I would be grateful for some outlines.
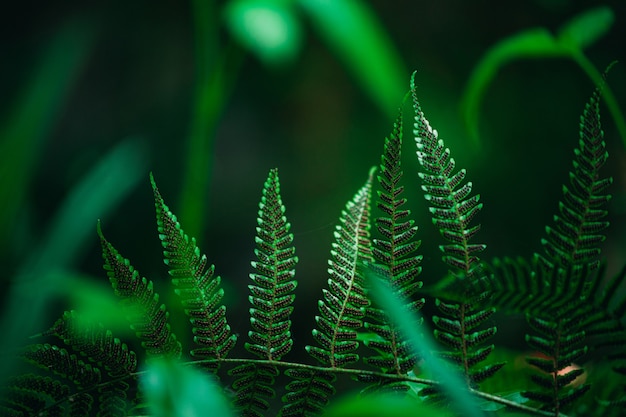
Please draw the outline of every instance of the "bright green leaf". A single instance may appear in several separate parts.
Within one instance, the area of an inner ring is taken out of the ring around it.
[[[462,377],[450,364],[433,353],[437,351],[434,339],[428,336],[426,332],[422,333],[412,325],[420,320],[416,313],[407,309],[407,303],[399,297],[391,288],[386,277],[380,269],[372,265],[366,265],[365,276],[372,289],[371,293],[379,304],[386,312],[391,320],[409,342],[413,350],[412,355],[422,358],[423,364],[423,370],[433,376],[434,379],[440,383],[440,387],[452,402],[450,407],[458,411],[462,410],[462,415],[470,417],[482,417],[477,401],[470,393]]]
[[[330,407],[324,414],[325,417],[394,417],[417,416],[446,417],[450,417],[454,415],[451,411],[425,404],[418,399],[393,395],[371,395],[360,397],[356,396],[347,398]]]
[[[208,373],[173,361],[165,360],[154,360],[148,366],[145,373],[141,375],[140,384],[153,416],[158,417],[198,417],[210,415],[212,417],[229,417],[234,415],[222,394],[221,389]]]
[[[271,66],[284,64],[293,61],[300,49],[302,41],[300,22],[294,15],[290,2],[277,0],[233,0],[226,5],[224,12],[227,25],[235,38],[267,65]]]
[[[615,19],[613,11],[605,6],[594,8],[576,16],[563,26],[558,33],[558,42],[564,46],[580,49],[584,49],[592,44],[607,33],[611,27]]]
[[[363,88],[383,111],[391,117],[396,118],[399,99],[406,94],[406,81],[408,74],[396,49],[378,20],[366,2],[355,0],[332,1],[324,0],[299,0],[298,2],[309,17],[320,35],[354,75]]]

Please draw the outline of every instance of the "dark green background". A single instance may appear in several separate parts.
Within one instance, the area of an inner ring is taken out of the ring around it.
[[[171,298],[156,231],[148,171],[152,171],[167,203],[176,214],[187,162],[186,143],[189,134],[195,89],[193,11],[189,2],[113,1],[87,5],[83,2],[21,2],[3,13],[0,41],[0,121],[7,126],[39,66],[47,45],[70,20],[79,22],[67,39],[68,47],[86,41],[86,53],[51,116],[33,150],[16,218],[8,219],[10,227],[0,236],[0,264],[5,306],[13,283],[22,278],[63,200],[103,155],[123,140],[136,137],[144,179],[111,212],[102,214],[104,234],[143,275],[153,280],[164,301]],[[232,88],[218,112],[209,187],[196,198],[207,203],[204,229],[198,237],[200,246],[223,279],[230,323],[243,337],[248,329],[247,277],[253,257],[255,220],[262,185],[270,168],[278,166],[287,217],[292,224],[299,263],[294,335],[298,350],[307,342],[314,323],[312,313],[327,279],[326,271],[333,228],[345,203],[365,181],[370,166],[378,164],[385,136],[390,133],[395,109],[384,111],[367,95],[341,60],[302,16],[306,37],[294,63],[271,69],[236,45],[242,63],[232,74]],[[468,176],[485,205],[477,220],[483,227],[475,241],[489,245],[484,259],[507,255],[529,256],[539,250],[543,229],[555,212],[577,140],[579,115],[595,86],[573,62],[565,59],[542,59],[513,62],[502,69],[488,90],[480,115],[481,148],[471,145],[460,115],[460,100],[471,71],[489,47],[506,36],[538,25],[555,31],[565,21],[599,2],[537,0],[520,2],[446,0],[428,1],[368,1],[403,61],[407,91],[410,72],[417,70],[418,93],[427,118],[450,147],[458,166],[468,168]],[[603,105],[603,122],[611,158],[604,173],[615,177],[610,208],[612,224],[605,247],[610,274],[620,269],[625,262],[626,152],[611,118]],[[407,128],[404,147],[406,196],[420,230],[425,283],[434,284],[446,270],[439,260],[439,240],[419,191],[413,139]],[[615,12],[615,23],[609,32],[585,52],[600,71],[614,60],[620,61],[609,74],[609,84],[623,109],[626,105],[626,8],[622,1],[605,1]],[[95,218],[77,220],[75,226],[91,234],[63,268],[104,286],[108,283],[101,263]],[[43,313],[29,329],[36,332],[44,329],[72,304],[62,291],[46,298],[49,287],[37,286],[29,293],[45,298]],[[222,47],[231,36],[217,15],[212,29],[217,36],[208,43]],[[407,127],[411,113],[406,105]]]

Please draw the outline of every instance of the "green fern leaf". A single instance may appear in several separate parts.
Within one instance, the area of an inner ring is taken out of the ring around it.
[[[543,267],[547,269],[560,268],[577,268],[592,262],[595,268],[599,266],[600,243],[606,238],[600,233],[609,226],[606,220],[607,213],[605,207],[611,196],[605,193],[606,188],[613,182],[612,178],[600,178],[600,171],[608,157],[604,140],[604,133],[601,127],[599,106],[600,98],[600,90],[596,89],[586,106],[580,119],[579,146],[575,150],[573,170],[569,175],[570,186],[563,185],[563,199],[559,204],[559,214],[554,216],[554,226],[546,227],[546,238],[541,240],[546,254],[539,256]]]
[[[30,373],[15,377],[10,380],[6,399],[2,399],[4,404],[0,409],[3,416],[8,416],[39,415],[45,410],[46,415],[63,415],[65,408],[62,403],[62,400],[68,398],[70,394],[70,389],[68,385],[63,383],[48,376],[43,376]]]
[[[216,371],[219,367],[219,360],[225,358],[236,342],[236,335],[232,334],[230,327],[227,323],[225,312],[226,308],[221,302],[223,295],[223,290],[220,285],[221,280],[219,276],[215,276],[213,264],[206,268],[207,260],[206,255],[201,255],[194,238],[189,238],[182,229],[176,217],[169,209],[165,203],[157,187],[152,174],[150,178],[154,194],[158,233],[163,247],[164,261],[168,267],[173,284],[193,327],[194,340],[199,347],[190,351],[193,356],[217,361],[206,365]]]
[[[160,303],[158,294],[154,291],[152,281],[142,278],[126,258],[122,257],[116,249],[106,240],[98,222],[98,232],[101,243],[105,269],[116,295],[122,299],[123,306],[128,313],[127,317],[131,324],[131,328],[135,331],[137,336],[142,342],[147,354],[152,357],[180,357],[182,348],[180,343],[172,332],[168,323],[169,314],[164,304]]]
[[[278,360],[290,351],[293,344],[290,331],[291,322],[289,318],[293,310],[292,304],[295,298],[293,292],[297,284],[295,280],[295,266],[298,260],[293,245],[293,234],[289,233],[290,226],[284,214],[285,209],[280,196],[280,187],[277,169],[272,169],[265,183],[261,201],[259,205],[258,222],[255,253],[258,260],[251,263],[257,272],[249,275],[255,284],[249,286],[251,292],[250,301],[253,307],[250,309],[252,330],[249,335],[253,343],[246,343],[246,349],[263,359]]]
[[[293,245],[293,234],[289,233],[290,225],[285,216],[285,209],[280,194],[280,187],[277,169],[271,169],[264,185],[258,213],[256,244],[255,252],[257,259],[251,263],[256,272],[249,275],[254,284],[249,285],[251,293],[249,299],[252,306],[250,310],[250,319],[253,330],[248,333],[252,343],[245,343],[246,350],[263,359],[277,361],[290,351],[293,344],[290,331],[291,324],[290,317],[293,310],[292,304],[295,298],[293,292],[297,284],[295,280],[295,266],[298,260]],[[237,377],[233,384],[237,396],[236,404],[244,415],[260,416],[269,409],[269,403],[264,399],[275,397],[273,386],[279,372],[277,367],[253,364],[244,364],[233,369],[228,373]]]
[[[98,386],[100,415],[115,416],[126,416],[127,399],[130,386],[124,377],[133,374],[137,369],[137,359],[136,354],[117,338],[112,335],[111,331],[105,329],[102,325],[87,321],[74,311],[69,311],[64,313],[63,317],[57,321],[47,333],[60,338],[75,351],[86,357],[97,367],[104,370],[110,379],[107,384]]]
[[[329,261],[329,288],[323,290],[324,298],[317,303],[321,314],[315,318],[319,327],[313,330],[313,336],[320,346],[306,346],[307,352],[321,363],[332,368],[345,366],[358,360],[358,356],[354,351],[358,348],[357,332],[363,325],[363,319],[369,302],[364,291],[362,274],[359,269],[361,264],[372,260],[369,234],[370,224],[369,219],[372,182],[374,169],[372,169],[366,183],[347,204],[340,217],[340,222],[334,234],[335,240],[331,252],[333,259]]]
[[[442,253],[442,260],[451,268],[450,273],[454,278],[453,285],[460,287],[463,301],[459,303],[452,303],[436,300],[439,310],[451,318],[433,317],[433,321],[439,329],[434,331],[435,338],[450,349],[444,356],[454,358],[465,376],[468,386],[472,387],[494,373],[504,365],[501,363],[490,365],[477,372],[471,368],[485,359],[492,349],[481,349],[480,345],[496,333],[496,327],[472,332],[476,327],[485,323],[495,310],[481,307],[486,296],[485,293],[472,293],[474,286],[483,279],[484,273],[478,254],[487,246],[470,242],[481,226],[471,226],[472,220],[482,208],[479,195],[470,196],[472,189],[472,182],[465,182],[466,169],[455,170],[456,166],[449,150],[425,117],[416,95],[415,73],[410,80],[415,118],[414,131],[417,148],[417,155],[421,170],[418,174],[422,181],[426,199],[429,203],[433,223],[445,240],[450,242],[439,247]]]
[[[325,409],[330,397],[336,393],[335,384],[336,380],[336,376],[330,372],[326,372],[298,369],[289,369],[284,373],[293,379],[286,387],[287,393],[283,396],[282,400],[285,404],[281,411],[280,415],[284,417],[315,416],[322,414]]]
[[[315,317],[318,327],[311,332],[320,346],[306,346],[306,351],[321,364],[330,368],[338,368],[358,361],[359,357],[355,351],[358,347],[357,332],[363,325],[363,321],[369,302],[365,294],[361,265],[372,261],[371,245],[369,233],[370,225],[370,205],[374,168],[372,168],[366,182],[346,205],[340,216],[340,222],[334,233],[335,241],[332,245],[329,273],[328,288],[323,290],[324,299],[318,301],[319,316]],[[335,392],[334,383],[336,376],[330,372],[295,369],[287,369],[286,374],[294,379],[287,386],[288,393],[283,397],[284,406],[280,413],[284,416],[318,415]]]
[[[101,382],[102,376],[100,369],[89,364],[80,359],[74,354],[70,354],[66,349],[46,343],[30,346],[23,355],[24,359],[28,362],[44,370],[52,373],[70,381],[76,386],[78,393],[72,396],[73,400],[70,409],[70,414],[78,416],[83,415],[89,415],[93,402],[93,396],[85,390],[92,388]]]
[[[376,219],[376,225],[381,238],[373,240],[373,256],[376,263],[385,268],[385,276],[389,279],[392,287],[402,299],[411,300],[408,307],[410,311],[419,311],[424,303],[424,298],[415,298],[415,294],[424,284],[417,279],[421,271],[420,263],[423,256],[414,254],[422,243],[413,239],[418,229],[413,220],[407,219],[410,214],[410,210],[402,209],[407,200],[401,196],[405,188],[400,184],[403,174],[401,166],[402,128],[402,114],[396,119],[392,133],[385,141],[378,179],[381,189],[378,193],[377,206],[384,214]],[[365,342],[366,346],[376,351],[378,355],[364,358],[365,362],[383,371],[401,375],[405,374],[413,368],[417,359],[409,354],[408,343],[389,320],[384,310],[373,305],[367,310],[368,318],[364,328],[376,335],[376,338]],[[390,383],[379,380],[367,390],[407,390],[408,385],[400,383]]]
[[[72,310],[65,313],[51,328],[46,334],[53,335],[61,339],[75,351],[88,358],[90,362],[95,363],[99,367],[104,368],[109,376],[114,378],[130,374],[137,370],[137,358],[135,352],[129,349],[126,344],[115,338],[110,330],[106,330],[100,323],[96,324],[81,317],[77,312]]]
[[[546,237],[541,241],[545,254],[536,254],[530,263],[522,259],[494,260],[489,268],[491,273],[478,282],[478,290],[490,288],[493,295],[490,304],[515,312],[524,312],[534,333],[525,337],[529,346],[549,359],[526,358],[528,362],[544,373],[531,377],[539,389],[524,393],[527,397],[543,404],[548,409],[557,412],[586,392],[590,388],[583,384],[574,389],[567,387],[567,381],[576,374],[564,371],[587,352],[591,337],[612,335],[624,329],[616,315],[617,311],[607,296],[599,290],[604,274],[599,260],[600,246],[605,237],[600,233],[608,226],[606,206],[611,196],[604,193],[613,179],[600,177],[600,170],[608,158],[601,128],[599,111],[600,89],[595,89],[581,116],[579,141],[574,153],[573,170],[569,175],[569,186],[563,186],[563,198],[559,205],[559,214],[554,216],[554,225],[546,227]],[[614,280],[610,286],[622,280]]]

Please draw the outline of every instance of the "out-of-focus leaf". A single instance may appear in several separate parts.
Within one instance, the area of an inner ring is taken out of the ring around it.
[[[565,56],[569,53],[558,44],[552,34],[542,28],[533,28],[514,35],[499,42],[488,50],[475,67],[468,81],[462,101],[462,109],[464,121],[470,137],[477,145],[479,141],[479,132],[478,123],[480,106],[487,88],[494,78],[501,67],[514,60],[525,58],[536,58]]]
[[[332,1],[328,0],[297,0],[304,11],[309,16],[320,35],[354,75],[363,88],[389,117],[395,118],[400,100],[406,93],[408,74],[396,49],[378,20],[366,2],[355,0]]]
[[[615,19],[614,12],[608,7],[602,6],[587,11],[575,17],[565,24],[558,33],[558,42],[564,47],[568,46],[583,49],[594,43],[609,31]]]
[[[53,218],[50,229],[42,239],[38,247],[32,249],[32,255],[12,280],[6,296],[7,303],[3,308],[0,324],[0,332],[6,336],[3,340],[2,350],[9,351],[14,347],[23,345],[27,337],[42,330],[48,323],[42,321],[51,319],[46,315],[49,302],[63,289],[68,289],[67,274],[59,271],[71,269],[90,240],[96,245],[97,241],[94,226],[98,218],[106,217],[137,184],[141,178],[146,178],[147,168],[146,150],[141,142],[133,139],[124,141],[104,156],[98,163],[71,191]],[[0,381],[10,373],[10,363],[0,373]],[[53,287],[58,291],[50,291]]]
[[[500,68],[512,61],[522,59],[550,58],[565,57],[572,59],[589,77],[595,85],[600,85],[602,81],[601,74],[585,57],[582,51],[603,36],[610,28],[614,20],[614,15],[611,9],[607,7],[599,7],[587,11],[575,17],[563,26],[555,38],[546,28],[534,28],[513,35],[500,41],[490,48],[474,68],[466,86],[461,105],[463,118],[468,134],[475,145],[479,145],[479,110],[487,88],[497,74]],[[618,105],[609,87],[605,86],[603,95],[624,142],[626,143],[626,124]]]
[[[219,417],[229,417],[234,415],[227,402],[222,395],[221,389],[208,373],[169,360],[159,359],[150,362],[140,380],[141,387],[153,417],[200,417],[204,416]]]
[[[357,396],[344,399],[336,404],[331,406],[324,414],[325,417],[395,417],[418,416],[445,417],[450,417],[455,415],[451,411],[425,404],[418,398],[401,397],[396,395],[370,395],[361,397]]]
[[[407,302],[399,298],[394,292],[380,269],[373,265],[366,265],[365,275],[372,290],[371,294],[388,315],[390,321],[394,323],[407,340],[413,350],[412,354],[422,359],[424,371],[431,375],[433,379],[439,382],[439,386],[451,402],[451,410],[455,410],[461,415],[469,417],[483,417],[475,398],[471,395],[463,379],[458,373],[456,369],[434,353],[437,349],[434,340],[427,334],[428,330],[422,325],[419,332],[412,324],[419,322],[419,317],[413,312],[405,308]]]
[[[292,62],[300,49],[302,41],[302,32],[299,21],[295,15],[291,1],[283,0],[232,0],[226,6],[224,10],[227,25],[234,37],[266,64],[270,66],[280,65]]]
[[[44,141],[51,130],[64,106],[64,102],[89,55],[90,50],[95,38],[94,22],[81,19],[69,20],[56,34],[43,52],[35,71],[24,86],[18,96],[11,112],[2,116],[2,125],[0,125],[0,202],[0,248],[6,247],[10,238],[10,231],[19,208],[22,204]]]

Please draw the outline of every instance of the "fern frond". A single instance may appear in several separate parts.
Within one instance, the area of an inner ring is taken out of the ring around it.
[[[588,386],[582,385],[574,389],[565,388],[569,379],[575,376],[564,370],[588,351],[589,336],[606,335],[624,327],[615,318],[613,307],[609,307],[608,299],[601,295],[599,289],[604,276],[599,259],[600,250],[599,245],[605,238],[601,233],[609,224],[603,219],[608,215],[605,206],[610,199],[605,189],[612,183],[612,178],[600,178],[600,171],[608,156],[603,139],[599,111],[599,90],[595,89],[581,116],[579,141],[574,153],[573,170],[569,175],[569,186],[563,185],[563,198],[559,205],[559,214],[554,216],[554,225],[546,227],[546,237],[541,241],[545,254],[536,254],[530,263],[520,259],[495,260],[491,267],[492,274],[487,275],[477,285],[484,289],[490,288],[494,295],[490,302],[510,311],[524,312],[535,334],[525,337],[529,346],[545,355],[548,359],[527,358],[527,362],[544,372],[531,378],[538,386],[537,390],[526,393],[527,397],[539,402],[556,413],[587,391]]]
[[[418,174],[422,181],[422,189],[425,193],[425,199],[432,205],[429,209],[432,215],[432,221],[444,238],[451,243],[439,246],[443,254],[442,260],[452,268],[451,273],[460,280],[479,278],[481,273],[480,263],[476,253],[485,250],[486,244],[471,244],[470,240],[478,230],[480,226],[470,226],[472,218],[482,209],[479,195],[470,196],[472,189],[472,182],[463,183],[466,175],[466,169],[455,170],[455,161],[449,150],[425,117],[417,98],[413,75],[411,82],[411,87],[415,117],[414,130],[418,160],[422,170]]]
[[[372,261],[369,233],[370,225],[369,221],[371,192],[374,169],[372,169],[366,183],[347,204],[340,217],[340,223],[334,233],[335,241],[332,245],[329,273],[328,288],[323,290],[324,299],[318,301],[320,315],[316,316],[317,328],[313,330],[313,336],[320,346],[306,346],[307,352],[321,363],[332,368],[345,366],[358,360],[358,356],[354,351],[358,348],[357,332],[363,325],[363,318],[369,303],[363,287],[363,277],[359,267],[367,261]]]
[[[401,299],[409,300],[408,310],[415,312],[419,311],[425,302],[423,298],[416,298],[415,294],[424,284],[417,279],[421,271],[422,256],[416,254],[421,242],[415,239],[418,228],[409,217],[411,210],[403,209],[406,199],[402,197],[404,189],[400,182],[403,176],[401,164],[401,153],[403,129],[401,113],[396,120],[391,135],[385,139],[384,151],[381,157],[380,173],[377,177],[381,189],[378,193],[377,206],[384,214],[376,219],[377,230],[381,238],[373,239],[373,256],[376,264],[385,268],[385,276],[389,279],[391,286]],[[365,345],[376,351],[377,355],[364,358],[365,362],[386,372],[402,375],[412,369],[418,359],[409,354],[408,343],[389,320],[383,310],[373,305],[367,310],[368,320],[364,325],[367,330],[377,335],[376,339],[366,341]],[[377,390],[382,389],[403,390],[408,388],[407,384],[378,382],[370,387]]]
[[[570,366],[584,356],[587,352],[587,347],[584,343],[585,336],[584,332],[578,329],[579,322],[572,320],[546,320],[528,316],[528,322],[540,336],[527,335],[526,340],[530,347],[541,353],[544,357],[527,357],[527,362],[539,369],[543,373],[530,376],[532,381],[539,386],[540,390],[526,391],[521,394],[540,403],[545,407],[559,415],[563,408],[571,403],[590,389],[589,384],[582,384],[578,386],[568,387],[584,370],[579,368],[572,370],[567,370]]]
[[[152,281],[140,276],[128,259],[122,257],[112,244],[107,241],[102,232],[99,221],[97,230],[101,243],[105,269],[116,295],[121,298],[123,307],[127,313],[127,318],[149,357],[180,357],[182,349],[181,345],[172,331],[168,322],[169,314],[164,304],[159,302],[159,295],[154,291]]]
[[[324,299],[318,301],[319,316],[315,317],[318,326],[311,333],[320,346],[306,346],[306,351],[321,364],[330,368],[339,368],[358,361],[359,355],[355,352],[359,345],[357,341],[357,331],[363,327],[363,321],[369,302],[365,293],[361,266],[372,259],[369,231],[370,227],[370,205],[374,168],[372,168],[366,182],[346,205],[340,216],[340,223],[335,229],[328,272],[330,276],[327,289],[323,289]],[[281,414],[285,416],[318,415],[335,392],[334,385],[335,375],[329,372],[295,369],[288,369],[285,373],[295,380],[287,385],[287,394],[283,396],[284,405]]]
[[[151,174],[150,178],[154,195],[158,233],[163,247],[164,262],[168,267],[172,282],[193,327],[194,341],[199,347],[190,351],[193,356],[206,359],[223,359],[234,346],[236,341],[236,335],[232,334],[226,319],[226,308],[221,302],[223,295],[223,290],[220,285],[221,281],[219,276],[214,275],[214,265],[207,266],[207,257],[201,254],[196,244],[195,238],[189,238],[182,229],[176,217],[169,209],[165,203]],[[216,371],[219,366],[219,361],[208,365]]]
[[[63,383],[48,376],[36,375],[31,373],[13,377],[9,382],[9,386],[6,399],[1,402],[5,403],[0,407],[3,416],[8,416],[15,415],[19,416],[28,415],[38,415],[42,410],[46,409],[46,415],[62,415],[65,409],[60,400],[69,397],[70,393],[70,389],[68,385]]]
[[[84,390],[94,387],[102,381],[102,375],[100,369],[89,364],[80,359],[74,354],[71,354],[65,349],[48,343],[32,345],[24,352],[23,356],[26,361],[44,370],[52,373],[73,383],[79,392],[72,396],[73,400],[70,406],[70,415],[88,415],[93,405],[93,396]]]
[[[293,310],[292,304],[295,298],[293,292],[297,284],[295,280],[295,266],[298,260],[293,244],[293,234],[289,232],[291,226],[284,215],[285,209],[281,199],[279,181],[277,169],[272,169],[264,185],[262,198],[259,204],[258,222],[255,254],[258,260],[251,263],[256,272],[249,275],[255,284],[249,286],[251,292],[250,299],[252,306],[250,310],[252,330],[249,335],[253,343],[246,343],[246,349],[263,359],[278,360],[291,350],[293,343],[290,332],[291,322],[289,318]]]
[[[295,266],[298,260],[293,243],[293,234],[289,233],[290,225],[285,216],[285,209],[280,194],[280,187],[277,169],[271,169],[264,185],[258,213],[255,255],[258,259],[251,263],[256,272],[249,275],[254,284],[249,285],[251,293],[249,299],[252,306],[250,310],[250,318],[252,329],[248,334],[252,342],[244,344],[247,350],[262,359],[278,360],[290,351],[293,344],[290,329],[291,325],[290,316],[293,310],[292,304],[295,298],[293,292],[296,287],[295,274]],[[279,371],[275,366],[264,366],[253,364],[244,364],[233,369],[228,373],[237,377],[233,384],[237,397],[236,404],[244,415],[260,416],[269,409],[269,404],[263,397],[271,398],[275,396],[274,383]]]
[[[287,393],[283,396],[282,400],[285,404],[281,411],[281,416],[285,417],[316,416],[322,414],[329,400],[336,392],[335,386],[336,376],[330,372],[326,372],[298,369],[289,369],[284,373],[293,379],[286,387]]]
[[[46,334],[53,335],[61,339],[75,351],[88,358],[90,362],[104,368],[109,376],[118,377],[132,373],[137,370],[137,355],[131,350],[119,339],[114,337],[111,331],[104,328],[103,324],[91,322],[81,317],[77,311],[66,311],[60,319],[56,321]]]
[[[451,318],[433,317],[434,324],[440,329],[434,331],[435,338],[451,350],[442,354],[458,364],[464,375],[468,386],[472,387],[492,375],[505,364],[500,363],[491,365],[479,370],[474,369],[476,365],[486,359],[492,348],[479,348],[482,344],[496,333],[496,326],[477,331],[472,331],[477,327],[484,324],[495,310],[481,307],[488,293],[472,293],[474,284],[484,278],[484,272],[478,255],[487,245],[470,242],[479,229],[480,225],[472,225],[472,220],[482,208],[479,195],[471,196],[472,182],[466,182],[466,169],[456,170],[455,161],[449,150],[425,117],[416,94],[415,72],[411,79],[411,90],[415,115],[414,131],[418,160],[421,170],[418,174],[422,181],[422,189],[425,193],[424,197],[428,201],[433,223],[448,243],[440,246],[443,261],[450,267],[450,273],[454,278],[453,285],[460,287],[463,301],[459,303],[451,303],[436,299],[439,310]]]
[[[99,323],[94,323],[84,319],[74,311],[67,311],[52,327],[47,333],[60,338],[75,351],[86,357],[97,367],[104,370],[111,379],[106,386],[98,387],[100,415],[115,416],[122,416],[126,415],[128,393],[130,386],[126,380],[120,378],[136,372],[137,368],[137,359],[136,354],[117,338],[114,337],[111,331],[106,329]]]
[[[605,236],[600,233],[609,226],[605,219],[607,215],[605,207],[611,196],[604,192],[613,181],[611,177],[601,179],[600,172],[608,157],[604,140],[604,133],[601,126],[599,105],[600,99],[600,88],[595,89],[580,118],[580,126],[578,147],[574,151],[573,170],[569,174],[569,186],[563,185],[563,198],[559,205],[559,213],[554,216],[554,225],[546,227],[546,238],[541,241],[545,254],[539,256],[543,267],[548,269],[578,267],[592,262],[595,268],[599,266],[600,243],[604,242]]]
[[[88,387],[96,385],[101,381],[102,377],[100,369],[89,364],[78,358],[75,354],[70,354],[66,349],[46,343],[31,346],[23,355],[28,362],[42,369],[53,372],[53,373],[71,381],[80,387]]]

